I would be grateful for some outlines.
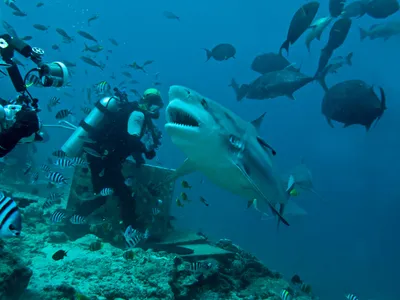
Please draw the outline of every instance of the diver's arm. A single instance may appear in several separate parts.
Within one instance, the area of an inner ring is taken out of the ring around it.
[[[26,111],[20,110],[16,115],[16,120],[14,124],[9,128],[5,130],[0,133],[0,157],[3,157],[9,153],[17,144],[21,139],[30,136],[39,130],[39,122],[35,111]]]

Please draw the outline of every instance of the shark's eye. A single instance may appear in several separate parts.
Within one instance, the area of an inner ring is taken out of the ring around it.
[[[238,149],[241,149],[243,145],[240,139],[233,135],[230,135],[229,140],[229,141],[231,144],[233,146]]]
[[[201,104],[204,108],[208,108],[208,104],[204,98],[201,100]]]

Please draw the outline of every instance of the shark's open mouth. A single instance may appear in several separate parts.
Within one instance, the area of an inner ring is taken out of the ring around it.
[[[192,116],[186,112],[180,109],[171,107],[170,108],[169,110],[168,108],[169,122],[177,125],[195,127],[199,127],[199,122]]]

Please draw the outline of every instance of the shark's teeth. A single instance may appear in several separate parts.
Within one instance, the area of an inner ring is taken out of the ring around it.
[[[199,127],[199,123],[194,117],[187,113],[181,110],[177,109],[171,109],[168,111],[169,115],[169,121],[172,123],[184,126],[197,127]]]

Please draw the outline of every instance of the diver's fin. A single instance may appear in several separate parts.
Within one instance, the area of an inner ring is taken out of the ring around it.
[[[252,121],[251,122],[251,123],[257,130],[258,131],[262,123],[265,116],[266,112],[265,112],[262,114],[256,119]]]

